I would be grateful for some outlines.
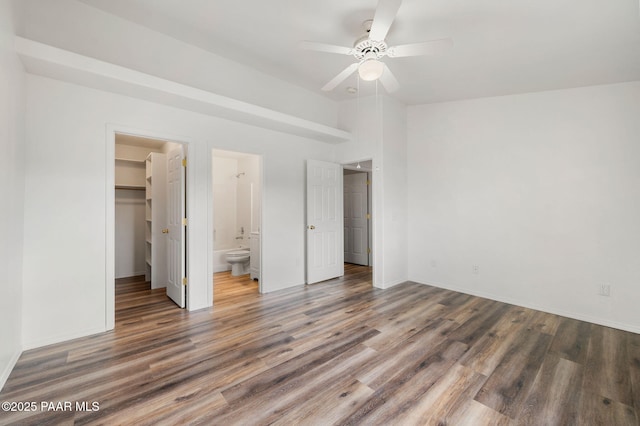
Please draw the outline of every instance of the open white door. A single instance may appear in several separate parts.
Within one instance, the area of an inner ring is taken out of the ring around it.
[[[307,283],[310,284],[344,275],[343,226],[343,188],[342,167],[337,164],[313,160],[307,160]]]
[[[347,262],[362,265],[368,265],[368,250],[369,246],[368,239],[368,202],[367,173],[361,172],[344,175],[344,260]]]
[[[183,281],[185,274],[185,227],[183,223],[185,216],[185,193],[184,189],[185,173],[183,162],[183,147],[179,146],[167,153],[167,179],[168,189],[167,200],[168,209],[167,216],[168,230],[167,249],[168,281],[166,291],[168,296],[181,308],[185,308],[185,288]]]

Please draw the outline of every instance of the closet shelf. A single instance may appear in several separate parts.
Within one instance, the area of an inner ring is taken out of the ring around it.
[[[115,159],[116,161],[125,162],[135,163],[141,165],[141,166],[144,165],[145,161],[145,160],[134,159],[128,158],[118,158],[116,157]]]
[[[147,280],[151,282],[151,288],[160,288],[166,286],[167,272],[164,266],[166,259],[166,253],[163,238],[154,238],[154,235],[159,235],[164,224],[165,220],[165,213],[163,208],[166,204],[166,154],[156,152],[152,152],[147,156],[146,163],[146,180],[145,184],[146,190],[145,215],[146,219],[145,238],[146,242],[145,247],[145,253],[147,261]]]

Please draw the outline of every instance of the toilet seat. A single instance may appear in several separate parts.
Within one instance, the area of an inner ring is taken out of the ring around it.
[[[240,250],[236,250],[227,252],[227,258],[236,258],[240,257],[249,256],[251,252],[247,249],[238,249]]]

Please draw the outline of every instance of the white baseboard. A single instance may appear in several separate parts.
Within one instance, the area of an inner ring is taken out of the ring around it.
[[[78,332],[47,337],[48,338],[39,339],[23,342],[24,350],[28,350],[37,348],[78,338],[85,337],[95,334],[102,333],[108,331],[103,327],[100,328],[90,329]]]
[[[22,353],[22,350],[17,350],[12,356],[9,361],[9,362],[5,367],[2,372],[0,376],[0,391],[2,390],[11,373],[17,362]]]
[[[446,285],[439,283],[422,283],[418,281],[409,280],[418,284],[427,285],[484,298],[514,305],[543,312],[570,318],[595,324],[630,332],[640,334],[640,327],[596,317],[570,311],[546,307],[511,299],[496,295],[475,290]]]
[[[229,265],[214,265],[213,269],[214,273],[227,271],[231,270],[231,266]]]
[[[378,287],[384,289],[388,289],[397,285],[407,282],[407,279],[402,279],[393,281],[383,283],[383,287]]]
[[[132,272],[128,272],[120,274],[115,276],[115,279],[125,278],[129,278],[131,277],[145,275],[146,273],[147,272],[143,270],[143,271]]]

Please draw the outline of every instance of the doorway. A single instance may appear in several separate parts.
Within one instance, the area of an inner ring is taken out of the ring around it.
[[[371,159],[341,165],[330,162],[314,160],[307,160],[306,195],[306,213],[307,219],[306,230],[306,283],[311,284],[344,275],[346,262],[371,267],[370,271],[373,280],[373,259],[372,252],[373,218],[371,214],[373,197],[371,181],[372,163]],[[356,185],[359,181],[363,186]]]
[[[116,132],[114,140],[114,179],[115,183],[114,206],[114,276],[116,285],[135,285],[135,289],[163,293],[180,308],[186,307],[186,289],[183,281],[186,276],[186,235],[185,231],[186,205],[186,185],[185,166],[186,146],[175,142]],[[116,288],[114,292],[121,296],[127,292]]]
[[[372,232],[372,160],[367,160],[343,165],[344,204],[344,259],[345,263],[367,266],[372,266],[372,240],[371,236]]]
[[[212,231],[213,249],[213,285],[214,303],[218,304],[243,294],[262,292],[261,267],[262,196],[262,156],[240,152],[213,149],[211,153],[211,167],[213,227]]]

